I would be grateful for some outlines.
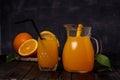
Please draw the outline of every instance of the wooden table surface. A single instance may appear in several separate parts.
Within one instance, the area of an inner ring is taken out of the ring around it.
[[[108,72],[96,73],[92,72],[83,74],[79,73],[72,73],[64,71],[58,70],[54,72],[48,72],[40,71],[38,68],[37,62],[25,61],[12,61],[14,62],[4,63],[0,63],[0,80],[5,80],[3,79],[7,80],[5,79],[10,80],[120,80],[120,70],[119,68],[112,71],[113,72]]]

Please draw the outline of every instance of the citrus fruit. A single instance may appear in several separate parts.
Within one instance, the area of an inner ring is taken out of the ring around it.
[[[21,44],[21,45],[18,50],[19,55],[24,56],[28,56],[33,55],[34,51],[35,53],[38,47],[38,43],[37,40],[33,39],[28,39],[30,40],[27,40]]]
[[[53,40],[57,41],[58,46],[59,48],[59,42],[56,36],[54,36],[56,35],[49,31],[42,31],[40,34],[43,39],[49,40]]]
[[[17,34],[17,37],[16,35],[13,41],[13,46],[15,51],[18,52],[18,50],[21,44],[25,41],[29,39],[32,39],[32,37],[29,33],[25,32],[20,32],[22,33]]]

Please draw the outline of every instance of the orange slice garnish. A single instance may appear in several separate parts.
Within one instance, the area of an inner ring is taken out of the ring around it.
[[[56,36],[54,36],[56,35],[49,31],[43,31],[39,34],[41,35],[43,39],[49,40],[53,40],[57,42],[59,48],[60,45],[58,40]]]

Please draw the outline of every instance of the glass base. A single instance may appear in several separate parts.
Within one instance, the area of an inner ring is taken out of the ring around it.
[[[41,67],[39,66],[40,71],[56,71],[57,67],[57,63],[55,66],[51,68],[47,67]]]
[[[88,73],[90,71],[78,71],[78,73]]]
[[[87,71],[83,70],[67,70],[65,71],[71,72],[82,73],[88,73],[92,71],[93,70],[85,70]]]

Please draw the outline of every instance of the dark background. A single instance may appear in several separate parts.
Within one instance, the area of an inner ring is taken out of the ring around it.
[[[1,9],[0,13],[1,17],[1,27],[0,25],[1,30],[2,48],[2,54],[4,55],[8,54],[15,53],[13,49],[12,44],[13,39],[18,33],[23,32],[29,32],[33,37],[37,39],[37,35],[32,23],[30,22],[23,23],[19,24],[15,24],[15,22],[20,21],[27,19],[33,19],[39,30],[40,31],[47,30],[51,31],[56,35],[60,42],[61,47],[60,45],[59,52],[59,53],[61,57],[63,47],[66,40],[66,32],[64,26],[63,28],[63,24],[71,23],[76,24],[81,23],[85,26],[91,26],[92,28],[92,36],[96,37],[97,39],[102,41],[103,49],[103,53],[109,57],[111,61],[112,65],[120,65],[120,1],[118,0],[71,0],[1,0]]]
[[[1,54],[1,24],[0,26],[0,56]]]

